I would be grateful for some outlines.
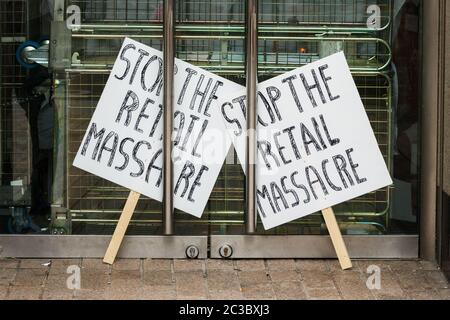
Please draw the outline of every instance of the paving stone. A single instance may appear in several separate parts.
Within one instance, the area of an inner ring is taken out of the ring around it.
[[[66,289],[67,290],[51,290],[45,287],[42,297],[43,300],[70,300],[72,299],[74,295],[74,291]]]
[[[368,300],[376,298],[371,291],[367,288],[365,278],[364,280],[357,274],[346,273],[344,274],[335,274],[334,277],[335,282],[340,292],[343,299],[348,300]]]
[[[206,262],[206,268],[208,271],[213,270],[233,271],[234,269],[234,265],[233,260],[219,259],[208,259]]]
[[[324,262],[324,260],[310,260],[307,259],[303,260],[296,260],[296,265],[298,270],[301,271],[320,271],[324,272],[329,271],[329,267],[328,267],[327,263]]]
[[[270,279],[274,282],[293,281],[300,281],[302,276],[295,271],[283,270],[285,271],[271,271],[269,272],[270,276]]]
[[[225,271],[213,270],[208,272],[207,277],[207,283],[209,291],[214,290],[222,291],[227,290],[235,290],[239,291],[240,287],[239,279],[235,271]]]
[[[162,271],[158,270],[154,271],[148,271],[148,270],[144,272],[143,280],[145,285],[155,285],[157,286],[170,285],[174,283],[174,276],[171,271]]]
[[[14,279],[17,273],[17,270],[15,269],[0,269],[0,286],[7,286],[14,281]]]
[[[51,263],[51,259],[21,259],[20,262],[20,266],[18,266],[22,269],[48,269],[49,267],[49,263]]]
[[[240,290],[236,291],[224,290],[209,290],[208,300],[242,300],[243,298],[242,292]]]
[[[434,262],[422,260],[418,262],[423,270],[432,271],[436,271],[440,269],[438,264]]]
[[[106,274],[100,271],[96,272],[92,270],[82,270],[81,273],[81,289],[86,290],[91,290],[100,291],[105,290],[105,288],[109,285],[110,279],[109,275]]]
[[[80,290],[76,290],[74,293],[73,299],[78,300],[104,300],[105,298],[105,291],[103,290],[94,290],[86,289],[82,289]]]
[[[236,260],[236,266],[238,270],[253,271],[257,271],[266,270],[264,260],[260,259],[245,259],[243,260]]]
[[[139,300],[172,300],[176,299],[176,289],[174,284],[170,285],[160,286],[149,286],[145,285],[139,289],[140,294],[139,295]]]
[[[275,293],[270,283],[265,284],[257,283],[259,284],[255,284],[241,285],[243,298],[245,299],[254,300],[274,300],[275,298]]]
[[[334,259],[330,260],[324,260],[327,262],[329,269],[331,272],[340,273],[345,273],[347,274],[351,272],[357,273],[361,273],[361,270],[358,264],[354,261],[352,261],[352,267],[351,269],[343,270],[338,260],[337,259]]]
[[[6,295],[7,295],[9,286],[5,285],[0,285],[0,300],[1,300],[5,299]]]
[[[443,300],[450,300],[450,289],[438,289],[438,292],[440,296]]]
[[[342,271],[337,260],[265,260],[260,259],[248,260],[228,260],[218,259],[212,260],[118,259],[114,267],[102,263],[102,259],[54,259],[50,267],[40,265],[50,260],[44,259],[0,259],[0,299],[123,299],[290,299],[376,299],[380,300],[403,299],[450,299],[450,288],[447,280],[435,264],[424,261],[390,261],[378,260],[354,261],[355,268],[351,271]],[[81,290],[71,290],[67,288],[67,266],[80,264],[81,260]],[[365,284],[369,275],[366,268],[371,265],[375,265],[381,267],[381,290],[369,290]]]
[[[103,296],[105,300],[139,300],[141,296],[141,291],[139,287],[133,286],[123,286],[121,287],[109,287],[104,291],[104,295]]]
[[[38,268],[34,269],[20,269],[18,270],[14,280],[14,286],[34,287],[43,285],[44,279],[46,278],[47,274],[47,268]]]
[[[386,301],[406,300],[412,300],[403,293],[402,295],[397,295],[381,294],[377,294],[375,295],[377,300]]]
[[[54,274],[50,274],[46,280],[44,285],[46,289],[57,291],[63,291],[65,290],[72,291],[72,290],[68,288],[68,284],[69,276],[71,275]],[[80,273],[80,288],[81,286],[81,275]],[[74,284],[72,283],[72,285],[76,285]]]
[[[113,270],[111,276],[111,282],[109,286],[108,285],[105,291],[106,297],[108,300],[108,295],[112,294],[115,297],[121,293],[129,298],[134,300],[139,298],[139,288],[142,287],[143,283],[141,279],[140,271],[136,270]]]
[[[13,269],[18,267],[20,260],[16,259],[0,259],[0,270],[3,269]]]
[[[430,289],[432,288],[430,284],[429,285],[428,280],[427,278],[423,272],[416,271],[412,271],[404,270],[406,271],[402,272],[397,271],[396,274],[399,281],[401,287],[405,290],[421,290]]]
[[[141,260],[139,259],[116,259],[116,260],[112,266],[112,270],[140,270],[141,266]]]
[[[306,291],[308,299],[313,300],[342,300],[341,296],[339,294],[338,290],[334,287],[330,288],[307,289]]]
[[[304,290],[303,286],[301,282],[293,281],[284,281],[286,282],[281,282],[273,283],[273,289],[275,293],[276,298],[279,300],[305,300],[306,298],[306,294]]]
[[[358,267],[361,271],[363,274],[367,274],[367,269],[372,266],[376,266],[380,268],[381,272],[391,272],[391,266],[389,262],[390,261],[382,260],[362,260],[358,261],[354,261],[353,264],[358,266]]]
[[[297,265],[294,259],[283,259],[277,260],[269,259],[271,260],[267,260],[267,263],[269,270],[274,271],[295,271],[297,267]]]
[[[246,286],[252,284],[263,284],[269,282],[270,280],[267,275],[268,274],[264,271],[239,271],[238,273],[239,279],[241,286]]]
[[[301,274],[303,283],[307,289],[328,288],[334,288],[335,286],[332,275],[331,273],[320,271],[302,271]]]
[[[41,286],[34,287],[22,286],[11,286],[9,290],[9,294],[7,298],[7,299],[12,300],[39,300],[43,289]]]
[[[163,270],[167,271],[171,271],[171,266],[172,260],[168,259],[148,259],[144,260],[144,272],[147,271]]]
[[[175,259],[174,262],[174,268],[175,272],[188,271],[204,271],[204,260],[200,259]]]
[[[104,272],[109,274],[111,269],[112,269],[110,265],[103,263],[104,262],[100,259],[88,259],[84,258],[86,259],[82,259],[82,270],[96,270]]]
[[[126,299],[135,300],[139,299],[142,293],[142,289],[143,283],[141,280],[140,273],[138,270],[113,270],[111,276],[111,281],[110,285],[106,286],[104,293],[105,299]]]
[[[438,271],[422,271],[425,276],[429,285],[433,288],[438,289],[447,289],[449,288],[449,284],[446,277],[445,276],[442,272]]]
[[[436,290],[427,289],[425,290],[405,290],[405,292],[406,296],[413,300],[440,300],[442,299],[440,295]]]
[[[67,273],[67,269],[71,266],[76,266],[81,267],[81,259],[54,259],[52,260],[51,261],[50,270],[50,274],[61,273]]]
[[[413,260],[405,261],[400,260],[398,261],[389,261],[389,264],[392,271],[397,272],[403,273],[408,272],[420,270],[422,269],[422,264],[418,261]]]
[[[379,290],[375,289],[371,291],[377,298],[383,298],[383,301],[387,297],[401,297],[405,295],[401,287],[398,279],[396,275],[389,271],[381,271],[381,287]]]
[[[192,271],[188,272],[175,272],[177,299],[207,299],[207,291],[206,280],[203,275],[203,272],[199,271]]]

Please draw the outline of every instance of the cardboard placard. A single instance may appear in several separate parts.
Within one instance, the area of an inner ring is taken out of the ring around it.
[[[258,212],[266,230],[333,206],[392,184],[392,181],[344,55],[341,52],[258,84],[257,170],[257,200]],[[221,102],[221,111],[241,163],[245,165],[246,103],[246,91],[242,90]]]
[[[119,53],[76,156],[73,165],[77,167],[158,201],[162,201],[162,145],[163,125],[162,121],[163,109],[163,56],[161,52],[131,39],[126,38]],[[218,101],[243,88],[228,80],[180,60],[176,58],[175,63],[173,152],[172,156],[174,168],[174,207],[199,218],[203,212],[231,144],[228,135],[224,134],[225,126],[221,116]]]

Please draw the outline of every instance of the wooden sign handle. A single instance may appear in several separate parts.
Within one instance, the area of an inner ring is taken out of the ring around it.
[[[125,205],[109,245],[104,257],[103,262],[109,264],[113,264],[116,257],[119,249],[124,237],[130,221],[138,201],[140,197],[140,193],[134,191],[130,191]]]
[[[328,208],[321,211],[323,216],[328,230],[334,247],[339,261],[342,269],[345,270],[352,268],[352,263],[349,257],[347,249],[341,233],[333,210],[332,208]]]

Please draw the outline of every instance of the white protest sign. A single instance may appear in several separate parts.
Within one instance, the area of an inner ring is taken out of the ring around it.
[[[343,53],[338,53],[264,82],[258,85],[257,170],[257,201],[258,211],[265,229],[269,229],[368,193],[392,184],[390,176],[355,84]],[[246,90],[242,90],[221,102],[221,111],[241,163],[245,165],[246,105]]]
[[[76,156],[73,165],[86,171],[159,201],[162,201],[162,182],[163,88],[163,53],[126,37]],[[237,84],[180,60],[175,59],[174,105],[174,126],[173,137],[174,145],[172,157],[174,162],[174,207],[197,217],[201,217],[231,144],[229,138],[225,133],[225,126],[221,116],[219,100],[243,88]]]

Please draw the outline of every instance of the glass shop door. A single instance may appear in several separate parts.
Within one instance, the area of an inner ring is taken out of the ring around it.
[[[0,2],[2,18],[0,64],[1,109],[0,164],[1,193],[0,206],[1,234],[32,233],[76,235],[111,235],[127,198],[129,190],[73,167],[72,163],[116,57],[124,37],[129,37],[162,51],[163,29],[163,0],[42,0],[36,1],[4,0]],[[420,18],[421,0],[258,0],[258,78],[260,82],[339,51],[344,51],[386,162],[395,180],[395,186],[385,188],[334,207],[343,234],[357,236],[418,235],[418,185],[420,181],[418,166],[420,137],[419,114]],[[245,86],[246,0],[183,0],[175,2],[175,31],[176,57]],[[183,212],[175,210],[175,235],[245,235],[245,178],[235,152],[231,148],[202,218],[195,218]],[[162,203],[141,196],[128,230],[127,235],[162,235]],[[323,217],[318,213],[266,232],[258,220],[257,235],[327,235]]]

